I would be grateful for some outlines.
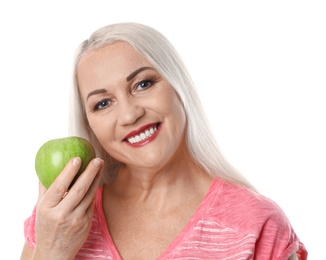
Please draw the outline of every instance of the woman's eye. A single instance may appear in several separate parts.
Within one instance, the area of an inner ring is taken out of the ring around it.
[[[112,103],[108,100],[103,100],[99,102],[95,105],[94,110],[100,110],[110,106],[110,103]]]
[[[136,90],[144,90],[152,86],[153,82],[154,81],[148,80],[144,80],[140,82],[136,85]]]

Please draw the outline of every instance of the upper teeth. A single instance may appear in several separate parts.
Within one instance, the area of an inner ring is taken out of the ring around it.
[[[131,144],[136,143],[142,141],[153,135],[157,130],[156,126],[154,127],[152,127],[146,130],[138,135],[133,136],[133,137],[128,138],[128,142],[133,143]]]

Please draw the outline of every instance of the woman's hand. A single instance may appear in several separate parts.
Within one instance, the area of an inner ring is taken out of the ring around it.
[[[90,229],[92,221],[93,207],[95,195],[100,182],[103,163],[102,159],[96,158],[91,161],[85,170],[71,187],[68,191],[72,181],[77,173],[81,165],[81,158],[72,158],[61,173],[47,190],[40,184],[38,204],[37,205],[36,230],[36,247],[34,251],[33,259],[73,259],[83,244],[86,239]]]

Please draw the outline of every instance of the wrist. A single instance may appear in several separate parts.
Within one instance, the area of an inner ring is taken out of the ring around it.
[[[73,256],[69,256],[66,254],[59,253],[54,253],[50,252],[47,250],[43,250],[39,248],[36,247],[33,253],[32,260],[50,260],[48,259],[55,260],[74,260],[74,258]]]

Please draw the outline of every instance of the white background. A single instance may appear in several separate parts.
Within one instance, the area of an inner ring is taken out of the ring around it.
[[[1,254],[10,256],[5,259],[18,259],[24,242],[23,231],[23,221],[31,212],[37,197],[37,179],[34,169],[34,158],[39,146],[49,139],[67,135],[67,106],[73,56],[77,45],[96,29],[110,23],[130,21],[144,23],[157,29],[167,36],[179,51],[193,76],[222,150],[230,161],[257,186],[262,193],[277,202],[288,216],[295,230],[309,251],[309,259],[322,259],[325,255],[326,214],[325,209],[326,192],[324,181],[326,170],[326,124],[325,120],[326,110],[326,8],[322,1],[143,1],[16,1],[12,0],[0,3],[0,27],[1,141],[1,186],[0,193],[1,203],[0,240]]]

